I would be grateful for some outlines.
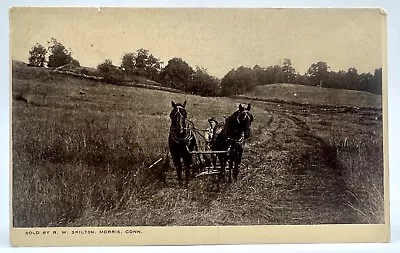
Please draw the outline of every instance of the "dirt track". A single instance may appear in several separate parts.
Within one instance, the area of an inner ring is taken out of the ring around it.
[[[335,152],[320,138],[312,134],[306,123],[295,116],[285,113],[273,115],[266,133],[262,134],[253,142],[248,144],[249,154],[244,161],[255,167],[264,167],[257,173],[264,173],[272,176],[274,192],[280,192],[269,201],[280,207],[278,211],[283,215],[277,215],[276,224],[303,224],[328,223],[355,223],[353,209],[346,204],[349,199],[346,186],[342,177],[340,165],[336,161]],[[279,217],[285,219],[280,221]]]

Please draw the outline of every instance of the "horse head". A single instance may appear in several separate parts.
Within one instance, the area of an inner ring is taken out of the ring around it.
[[[186,104],[186,99],[182,104],[180,103],[176,103],[173,101],[171,101],[172,108],[173,108],[170,114],[171,123],[171,127],[174,129],[177,134],[181,135],[185,134],[186,124],[187,113],[185,108]]]
[[[251,108],[251,104],[249,103],[246,108],[239,104],[239,109],[237,113],[237,118],[236,118],[238,125],[240,129],[244,134],[245,139],[250,137],[250,130],[251,124],[253,121],[253,117],[251,113],[250,112]]]

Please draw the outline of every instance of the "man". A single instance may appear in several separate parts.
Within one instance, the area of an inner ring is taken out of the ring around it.
[[[213,118],[209,118],[208,121],[210,125],[210,127],[206,129],[205,137],[207,145],[209,150],[212,150],[212,143],[214,135],[214,128],[217,124],[218,122]]]
[[[219,123],[213,118],[209,118],[208,121],[210,125],[210,127],[206,129],[205,135],[206,149],[208,151],[212,151],[214,143],[214,130],[215,126]],[[205,158],[206,165],[212,165],[214,168],[215,166],[215,159],[216,159],[215,155],[209,154],[211,155],[204,155],[204,160]]]

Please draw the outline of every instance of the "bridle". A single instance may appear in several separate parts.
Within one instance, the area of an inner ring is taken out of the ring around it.
[[[251,116],[248,114],[250,114],[249,111],[243,111],[239,113],[236,119],[239,125],[240,123],[241,125],[240,116],[244,114],[245,114],[244,119],[248,118],[246,119],[251,120]]]
[[[183,143],[181,142],[188,144],[193,138],[193,134],[192,129],[189,124],[185,124],[181,129],[183,129],[185,134],[183,137],[178,136],[176,132],[176,130],[177,128],[171,124],[170,129],[171,136],[172,140],[176,143]],[[176,111],[174,115],[175,117],[179,114],[183,119],[186,119],[184,115],[180,112],[181,108],[183,110],[185,109],[181,106],[176,106]]]
[[[230,136],[226,136],[227,140],[232,144],[229,145],[229,149],[230,151],[232,146],[239,147],[243,148],[243,147],[245,143],[245,129],[240,129],[240,131],[238,137],[235,138]],[[247,111],[242,111],[237,115],[236,120],[240,127],[240,125],[242,125],[243,120],[251,120],[252,122],[252,117],[250,113]],[[244,117],[241,121],[240,117]]]

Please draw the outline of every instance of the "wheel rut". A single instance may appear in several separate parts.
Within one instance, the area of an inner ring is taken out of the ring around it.
[[[356,223],[357,217],[349,205],[350,197],[342,173],[342,167],[336,156],[336,149],[328,144],[320,137],[315,135],[305,121],[287,111],[272,115],[266,132],[260,134],[249,145],[249,154],[245,162],[249,162],[258,173],[265,173],[270,175],[273,182],[269,187],[270,193],[280,193],[270,195],[273,206],[277,207],[275,211],[279,216],[273,221],[277,224],[319,224]],[[258,170],[261,166],[265,170]]]

